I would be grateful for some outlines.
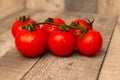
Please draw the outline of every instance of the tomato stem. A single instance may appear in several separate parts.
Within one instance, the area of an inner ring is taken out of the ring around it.
[[[64,24],[58,24],[46,22],[38,22],[40,23],[35,23],[35,25],[47,24],[56,25],[54,26],[59,26],[59,29],[63,31],[68,31],[70,28],[75,29],[82,30],[83,33],[86,33],[87,31],[86,27],[84,26],[81,27],[77,25],[69,25],[71,26]]]
[[[84,35],[87,31],[87,29],[85,25],[84,26],[80,26],[78,24],[80,23],[76,22],[72,22],[70,25],[71,28],[74,29],[82,30],[82,32]]]
[[[22,25],[21,27],[24,29],[26,29],[31,32],[35,30],[35,26],[37,25],[48,24],[56,26],[59,26],[59,30],[64,31],[68,31],[70,28],[75,29],[82,30],[83,35],[84,34],[88,31],[87,30],[85,26],[80,27],[77,23],[69,24],[71,25],[63,24],[58,24],[54,23],[54,22],[53,18],[47,18],[44,22],[32,23],[31,23],[27,25]],[[23,16],[19,18],[20,20],[24,22],[25,20],[29,19],[29,17]],[[89,20],[87,21],[91,24],[91,26],[94,21],[94,18],[93,21],[91,21]]]
[[[87,20],[90,26],[93,27],[94,19],[94,17],[92,21],[91,22],[88,18]]]

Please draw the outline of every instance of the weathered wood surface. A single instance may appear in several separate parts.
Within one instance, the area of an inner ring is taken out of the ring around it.
[[[104,43],[100,52],[96,56],[92,57],[86,57],[78,54],[78,52],[74,52],[73,55],[72,55],[68,57],[59,57],[52,55],[49,51],[44,54],[44,55],[37,58],[26,58],[20,55],[18,51],[16,49],[14,45],[14,41],[10,32],[10,27],[3,29],[0,35],[0,42],[2,42],[2,45],[0,45],[0,55],[4,51],[4,55],[1,56],[0,61],[0,80],[42,80],[95,80],[98,78],[100,70],[101,70],[102,63],[104,59],[107,49],[109,46],[110,40],[112,36],[113,31],[115,27],[116,21],[117,23],[117,18],[115,17],[104,17],[99,15],[93,14],[88,14],[76,12],[64,12],[62,13],[58,12],[54,12],[36,11],[23,11],[23,12],[18,15],[20,15],[25,13],[30,14],[32,14],[32,17],[39,21],[40,19],[41,21],[48,17],[60,17],[66,21],[68,23],[70,23],[71,20],[78,18],[85,18],[93,16],[95,18],[95,22],[94,27],[96,30],[100,31],[103,37],[103,43]],[[6,22],[3,24],[1,25],[6,26],[11,26],[13,19],[16,16],[12,15],[14,16],[5,19]],[[3,50],[3,48],[2,48],[4,44],[6,44]],[[6,48],[6,47],[7,45],[9,49]],[[10,49],[9,46],[12,46]],[[5,49],[7,50],[6,52]]]
[[[108,50],[105,60],[105,61],[102,68],[100,75],[99,80],[120,80],[120,17],[119,19],[115,29],[111,42],[111,43]]]

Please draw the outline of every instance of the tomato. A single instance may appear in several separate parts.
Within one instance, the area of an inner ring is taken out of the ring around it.
[[[76,19],[78,20],[74,20],[71,24],[74,24],[79,26],[80,27],[84,27],[85,26],[86,27],[88,31],[93,29],[92,28],[93,20],[92,22],[88,22],[84,19]]]
[[[54,54],[58,56],[66,56],[70,55],[73,51],[75,46],[75,40],[74,35],[69,32],[59,31],[53,31],[49,37],[48,41],[48,45],[50,49],[53,53]]]
[[[97,54],[100,50],[102,46],[103,40],[101,35],[98,31],[92,30],[88,31],[81,39],[80,36],[77,38],[77,45],[78,51],[82,54],[87,56],[91,56]]]
[[[82,34],[82,30],[76,29],[69,29],[69,33],[70,31],[73,35],[77,36],[81,36]]]
[[[65,22],[60,18],[53,18],[53,23],[58,24],[65,24]]]
[[[22,30],[21,32],[16,35],[15,40],[16,47],[20,53],[24,56],[29,57],[36,57],[40,55],[45,51],[47,44],[47,35],[44,33],[46,32],[44,32],[39,28],[31,32],[27,30]]]
[[[41,29],[44,30],[48,35],[52,34],[50,33],[56,30],[59,30],[59,26],[54,25],[50,24],[43,24]],[[49,18],[51,19],[51,23],[58,24],[65,24],[65,23],[62,19],[58,18]]]
[[[76,36],[80,36],[84,33],[83,32],[85,33],[90,30],[92,30],[92,25],[93,21],[91,22],[89,21],[88,23],[86,20],[82,19],[77,19],[71,22],[73,23],[69,24],[73,27],[75,27],[68,30]],[[80,28],[81,28],[81,29],[80,30]]]
[[[25,18],[27,17],[23,16],[19,18],[20,19],[13,23],[15,24],[12,25],[12,29],[11,32],[12,30],[12,35],[15,37],[17,33],[18,33],[23,30],[22,28],[23,24],[24,26],[30,23],[35,23],[36,21],[30,18]]]

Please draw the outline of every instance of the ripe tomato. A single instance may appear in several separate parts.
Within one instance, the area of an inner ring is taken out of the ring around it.
[[[86,20],[82,19],[76,19],[78,20],[74,20],[71,24],[74,24],[79,26],[80,27],[84,27],[85,26],[86,27],[88,31],[93,29],[92,28],[93,21],[91,22],[87,22]]]
[[[65,56],[69,55],[73,52],[75,45],[75,40],[74,35],[69,32],[57,31],[53,31],[50,36],[48,40],[48,45],[50,49],[53,53],[54,54],[58,56]]]
[[[43,24],[41,29],[45,31],[48,35],[52,34],[50,33],[56,30],[59,30],[59,26],[54,25],[50,24]],[[65,23],[62,19],[58,18],[50,18],[51,20],[50,19],[51,23],[58,24],[65,24]]]
[[[77,37],[77,36],[81,36],[82,34],[82,30],[76,29],[69,29],[69,33],[70,32]]]
[[[77,40],[77,47],[80,53],[87,56],[91,56],[97,54],[98,50],[99,52],[102,46],[103,40],[101,35],[98,31],[92,30],[88,31],[82,38],[78,37]]]
[[[86,20],[83,19],[77,19],[77,20],[72,21],[72,23],[70,25],[74,27],[75,29],[71,29],[69,31],[74,34],[75,36],[81,36],[83,32],[83,31],[85,32],[87,32],[87,31],[92,30],[92,23],[93,23],[93,21],[92,22],[89,21],[88,23]],[[82,28],[82,29],[78,29],[78,28]],[[84,30],[82,30],[83,28]],[[84,29],[84,28],[86,28]],[[76,28],[75,27],[76,27]],[[85,30],[86,29],[86,30]]]
[[[23,16],[19,18],[20,19],[15,22],[14,23],[12,26],[12,33],[15,38],[16,34],[23,30],[22,27],[23,24],[24,26],[30,23],[35,23],[36,21],[30,18],[25,18],[27,17]]]
[[[18,50],[21,54],[27,57],[35,57],[40,55],[45,51],[47,44],[47,35],[44,33],[46,32],[44,32],[40,29],[39,28],[34,31],[30,32],[26,30],[22,30],[21,32],[16,35],[15,39],[15,43]]]

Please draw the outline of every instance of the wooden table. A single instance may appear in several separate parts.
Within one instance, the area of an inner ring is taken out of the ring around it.
[[[120,71],[120,23],[120,19],[116,16],[104,16],[95,14],[75,12],[54,12],[56,11],[50,12],[38,10],[22,10],[20,11],[15,13],[3,19],[0,19],[0,80],[120,80],[120,75],[119,77]],[[93,16],[95,19],[94,25],[93,25],[96,30],[100,31],[103,37],[103,45],[101,50],[97,55],[92,57],[88,57],[81,55],[78,54],[78,52],[72,53],[74,54],[68,57],[59,57],[52,55],[49,51],[44,54],[44,55],[37,58],[27,58],[20,55],[18,51],[17,51],[14,43],[14,39],[11,34],[11,26],[17,16],[21,15],[25,15],[23,14],[31,14],[31,17],[37,20],[38,21],[42,21],[48,17],[60,17],[68,23],[72,20],[78,18],[90,18]]]

